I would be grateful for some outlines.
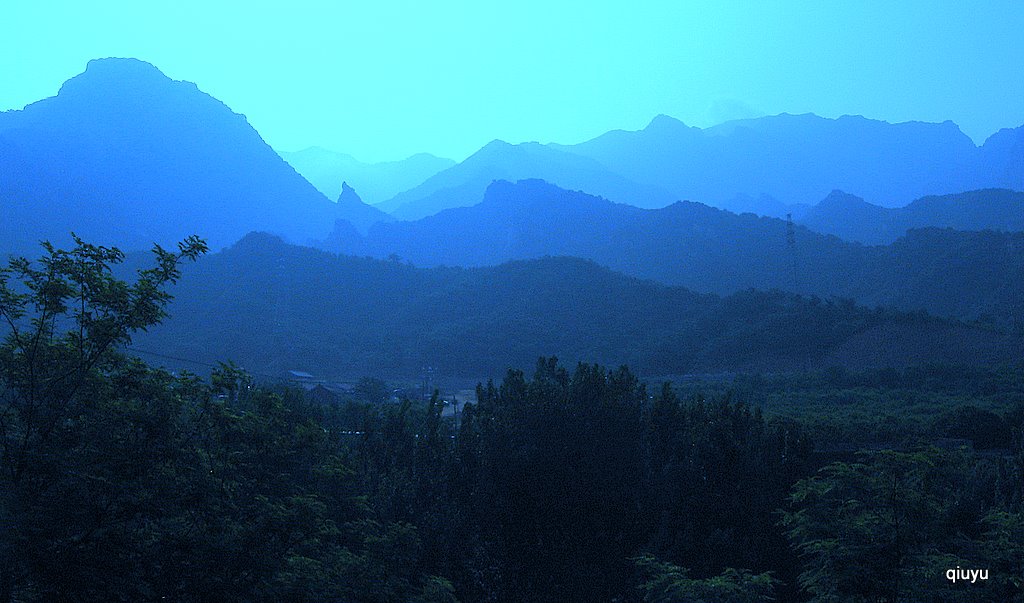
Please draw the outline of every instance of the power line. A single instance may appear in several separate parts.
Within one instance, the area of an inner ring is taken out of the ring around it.
[[[125,346],[126,350],[133,352],[147,355],[168,360],[178,361],[215,369],[220,368],[221,364],[214,364],[207,362],[170,355],[137,348],[130,346]],[[247,374],[286,383],[289,381],[282,377],[253,372],[246,370]]]
[[[125,349],[132,352],[144,354],[165,359],[178,361],[214,368],[218,368],[218,365],[192,359],[183,358],[150,351],[128,346],[126,346]]]

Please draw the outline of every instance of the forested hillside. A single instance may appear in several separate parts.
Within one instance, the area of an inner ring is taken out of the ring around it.
[[[748,291],[721,298],[625,277],[584,260],[553,257],[477,269],[442,268],[421,269],[393,260],[346,257],[288,245],[268,235],[251,234],[230,249],[202,260],[182,276],[168,322],[137,338],[139,348],[203,362],[231,359],[251,370],[275,375],[291,368],[329,375],[417,375],[422,366],[434,366],[445,374],[478,378],[503,372],[505,368],[529,366],[540,354],[556,354],[567,361],[592,360],[611,365],[630,364],[648,376],[729,370],[793,370],[835,364],[859,367],[930,361],[955,363],[967,355],[976,361],[999,361],[1018,349],[1003,332],[912,314],[860,307],[851,302],[805,298],[786,293]]]
[[[901,599],[922,594],[941,601],[957,591],[940,577],[950,564],[986,568],[986,582],[976,601],[1011,601],[1022,593],[1012,577],[1021,570],[1021,369],[831,371],[800,380],[738,379],[736,392],[681,395],[668,383],[650,392],[627,367],[611,370],[582,362],[570,371],[553,358],[540,358],[530,378],[518,369],[477,388],[476,401],[454,418],[443,418],[441,400],[385,406],[360,402],[324,405],[293,391],[261,389],[237,367],[222,364],[205,382],[187,373],[171,375],[116,351],[162,318],[170,286],[205,248],[191,239],[176,253],[160,252],[133,284],[117,281],[109,270],[123,259],[118,251],[81,244],[71,251],[50,251],[39,266],[14,262],[0,274],[0,311],[10,329],[0,348],[0,476],[5,529],[0,532],[0,600],[253,600],[449,603],[495,601],[799,601],[803,595]],[[943,398],[940,417],[898,437],[897,449],[863,454],[851,463],[834,442],[863,443],[870,437],[814,402],[857,387],[859,399],[907,396],[904,387]],[[968,444],[952,451],[929,445],[951,435]],[[865,576],[862,571],[880,559],[892,559]],[[852,500],[855,508],[837,515],[833,509]],[[1007,447],[981,455],[969,447]],[[59,287],[20,287],[47,280]],[[802,396],[783,404],[788,389]]]

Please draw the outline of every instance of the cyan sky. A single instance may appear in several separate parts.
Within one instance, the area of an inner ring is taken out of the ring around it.
[[[244,2],[206,0],[131,2],[6,2],[0,10],[0,109],[16,108],[55,93],[64,80],[82,71],[90,58],[125,55],[149,61],[173,78],[189,80],[245,115],[270,144],[283,151],[319,145],[370,160],[397,159],[422,150],[460,160],[490,140],[578,142],[614,128],[641,129],[655,114],[666,113],[698,126],[759,114],[812,112],[830,117],[853,113],[891,121],[954,121],[978,143],[1000,128],[1024,125],[1024,2],[995,0],[743,2],[518,0],[514,2],[423,0]]]

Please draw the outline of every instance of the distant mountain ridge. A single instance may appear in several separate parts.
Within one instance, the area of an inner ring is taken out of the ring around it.
[[[264,142],[244,118],[188,82],[170,80],[154,66],[136,59],[111,59],[90,60],[85,72],[67,81],[56,96],[39,101],[19,111],[0,112],[0,252],[35,250],[41,238],[64,244],[73,230],[85,239],[130,249],[149,248],[155,242],[167,246],[193,233],[204,237],[215,249],[229,244],[253,229],[272,230],[300,244],[324,237],[339,217],[362,223],[366,220],[355,212],[344,212],[312,187]]]
[[[393,217],[368,204],[364,203],[358,192],[343,180],[340,193],[337,197],[336,204],[339,215],[347,217],[336,219],[335,230],[339,221],[352,225],[357,232],[365,233],[369,227],[377,223],[394,221]],[[318,246],[318,242],[312,241],[312,246]]]
[[[979,153],[979,163],[987,186],[1010,189],[1018,191],[1024,191],[1024,125],[1016,128],[1004,128],[987,139]]]
[[[645,208],[658,208],[678,200],[691,200],[726,209],[782,217],[787,213],[797,213],[839,188],[885,207],[900,206],[923,196],[986,188],[1024,189],[1024,127],[996,133],[980,148],[951,121],[941,123],[909,122],[893,124],[852,115],[831,119],[811,115],[781,115],[733,121],[706,129],[690,127],[669,116],[658,115],[642,131],[610,131],[591,140],[574,145],[491,142],[472,157],[380,205],[402,219],[416,219],[444,209],[475,204],[486,181],[534,178]],[[544,166],[522,161],[522,156],[544,157]]]
[[[870,245],[887,245],[905,235],[908,230],[927,227],[952,228],[958,230],[993,230],[1009,232],[1024,232],[1024,193],[1005,189],[986,189],[956,194],[922,197],[901,208],[886,208],[871,204],[858,197],[835,190],[825,199],[802,215],[797,221],[811,230]]]
[[[318,147],[312,147],[294,152],[279,152],[282,157],[328,198],[335,199],[341,192],[341,183],[346,182],[356,190],[367,204],[375,205],[419,184],[431,176],[456,164],[453,160],[439,157],[426,153],[415,154],[403,160],[373,163],[362,162],[347,154],[334,152]]]
[[[495,180],[543,179],[567,188],[584,190],[622,202],[644,207],[656,207],[672,202],[671,194],[654,186],[639,184],[612,172],[595,160],[539,143],[526,143],[514,145],[498,140],[489,143],[464,161],[436,174],[418,186],[402,193],[377,206],[402,220],[419,219],[449,208],[470,206],[480,202],[488,185]]]
[[[1010,163],[1011,156],[993,151],[987,163],[980,160],[983,151],[952,122],[934,123],[919,122],[891,123],[851,115],[829,120],[812,114],[796,115],[784,114],[729,122],[706,129],[692,128],[668,116],[658,116],[643,130],[635,132],[611,132],[591,140],[564,148],[594,158],[627,177],[642,182],[657,183],[681,197],[716,205],[742,193],[752,196],[766,194],[786,204],[816,202],[834,189],[846,190],[883,206],[900,206],[922,196],[1004,185],[995,180],[986,165]]]
[[[450,208],[476,205],[492,181],[543,178],[562,187],[645,208],[660,208],[685,198],[736,211],[781,217],[791,212],[799,223],[810,204],[837,188],[868,199],[874,206],[922,191],[946,192],[981,186],[1024,187],[1024,127],[1000,131],[978,148],[952,122],[891,124],[857,117],[830,118],[784,115],[733,122],[702,130],[661,115],[639,132],[614,131],[577,145],[490,143],[458,165],[422,154],[401,162],[371,166],[379,175],[393,169],[403,174],[402,187],[432,172],[424,181],[375,207],[362,202],[331,203],[267,146],[246,120],[190,83],[170,80],[151,64],[131,59],[103,59],[90,62],[86,72],[67,81],[57,96],[0,115],[0,251],[34,250],[37,240],[67,241],[71,229],[88,239],[132,248],[171,243],[193,233],[206,237],[214,247],[225,246],[251,230],[270,230],[300,244],[326,240],[337,248],[347,237],[328,234],[339,218],[363,233],[373,224],[391,219],[381,208],[410,221]],[[885,213],[861,207],[892,228],[845,234],[857,241],[890,242],[913,226],[946,224],[911,219],[905,224]],[[976,219],[948,222],[959,229],[1016,223]],[[827,212],[823,207],[805,222],[829,233]],[[361,195],[367,195],[355,181],[349,183]],[[371,188],[389,178],[382,174]]]
[[[336,231],[329,247],[332,251],[383,258],[396,256],[419,266],[485,266],[552,255],[574,256],[589,259],[622,273],[702,292],[727,294],[748,289],[779,289],[823,296],[846,296],[868,304],[894,305],[907,310],[925,309],[939,315],[975,318],[986,312],[1011,320],[1015,312],[1024,310],[1024,280],[1018,277],[1024,269],[1024,233],[966,233],[933,229],[913,230],[888,247],[867,247],[795,226],[793,246],[788,244],[787,223],[780,219],[735,214],[694,202],[678,202],[662,209],[643,209],[578,192],[568,191],[539,180],[492,183],[480,205],[447,210],[414,222],[377,223],[363,237],[352,231]],[[942,275],[930,281],[919,281],[919,274]],[[959,267],[948,275],[950,265]]]

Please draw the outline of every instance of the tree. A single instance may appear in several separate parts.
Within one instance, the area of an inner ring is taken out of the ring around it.
[[[984,588],[965,588],[945,580],[946,571],[955,568],[1020,568],[1020,563],[1003,555],[1019,553],[1021,547],[1008,545],[1021,535],[1019,515],[996,512],[993,466],[964,454],[928,449],[910,453],[884,451],[868,455],[859,463],[833,463],[792,488],[792,507],[782,519],[792,543],[806,558],[805,570],[799,581],[814,603],[838,602],[971,601],[1016,601],[1021,595],[1020,585],[1004,580],[997,588],[986,583]]]
[[[141,376],[142,370],[119,354],[117,348],[131,342],[131,334],[160,322],[171,297],[164,288],[179,279],[181,262],[195,259],[207,250],[205,242],[193,236],[179,244],[177,253],[154,247],[155,265],[141,271],[132,286],[114,277],[111,267],[125,260],[120,250],[85,243],[75,235],[75,248],[66,252],[43,242],[45,254],[36,264],[23,257],[12,258],[0,272],[0,319],[5,337],[0,345],[0,482],[4,492],[0,514],[5,520],[0,537],[0,602],[15,597],[26,575],[33,572],[31,550],[45,532],[60,543],[50,554],[79,547],[112,519],[114,504],[92,510],[100,516],[83,524],[73,521],[84,509],[67,508],[68,519],[56,526],[36,521],[44,515],[36,512],[48,503],[60,504],[63,490],[61,477],[78,470],[89,455],[69,456],[71,450],[96,452],[100,441],[86,441],[96,416],[133,412],[123,407],[107,408],[112,374]],[[107,476],[93,474],[81,484],[103,502],[103,493],[116,489]],[[154,385],[149,379],[140,379],[135,386],[145,389]]]
[[[273,392],[253,386],[251,378],[233,364],[221,364],[208,383],[188,374],[175,376],[123,355],[118,348],[130,342],[132,333],[160,321],[170,298],[164,288],[180,276],[179,264],[206,251],[204,243],[192,237],[173,254],[156,247],[156,266],[142,271],[133,285],[115,278],[110,267],[124,259],[118,250],[89,245],[76,238],[76,248],[66,252],[45,245],[46,255],[36,264],[17,257],[0,274],[0,314],[7,330],[0,355],[0,602],[58,601],[229,600],[262,601],[453,602],[453,589],[445,579],[424,574],[419,538],[413,525],[375,521],[340,445],[298,391]]]
[[[478,387],[478,405],[464,421],[459,443],[460,479],[473,474],[476,483],[468,489],[460,483],[457,491],[468,496],[461,501],[487,541],[500,543],[501,570],[483,574],[497,581],[482,589],[500,593],[499,599],[540,601],[611,600],[623,593],[633,569],[628,559],[642,535],[639,529],[643,466],[643,405],[647,399],[644,388],[625,367],[610,371],[595,365],[579,364],[572,373],[558,365],[556,358],[541,358],[531,381],[519,371],[510,371],[500,386]],[[480,559],[494,560],[492,555],[479,546]]]
[[[768,603],[774,600],[773,591],[776,582],[769,573],[755,575],[745,570],[726,569],[721,575],[705,579],[694,579],[689,577],[685,569],[646,555],[633,559],[643,578],[640,588],[643,593],[643,603],[674,603],[689,602],[714,603]]]
[[[164,288],[179,279],[181,261],[195,259],[208,250],[204,242],[193,236],[181,243],[176,254],[155,246],[155,266],[141,271],[134,286],[114,277],[110,268],[125,258],[120,250],[87,244],[75,236],[76,247],[70,251],[58,250],[48,243],[43,244],[46,253],[37,266],[25,258],[12,258],[6,268],[0,269],[0,315],[8,331],[0,349],[0,375],[3,397],[0,409],[0,440],[3,446],[2,466],[12,483],[19,483],[33,468],[34,455],[76,411],[83,391],[116,359],[116,347],[130,343],[132,334],[156,324],[166,315],[165,307],[171,298]]]
[[[390,390],[384,381],[376,378],[368,377],[363,377],[357,383],[354,389],[353,394],[356,400],[367,402],[371,404],[381,404],[388,400],[391,394]]]

